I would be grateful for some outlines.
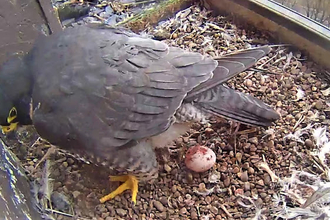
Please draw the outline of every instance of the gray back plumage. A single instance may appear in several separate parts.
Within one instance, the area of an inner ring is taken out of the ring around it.
[[[32,61],[31,66],[35,82],[33,90],[34,104],[36,108],[33,119],[34,124],[41,136],[53,143],[78,152],[92,151],[96,154],[101,155],[116,148],[133,144],[137,141],[164,132],[173,122],[173,116],[188,92],[201,83],[212,77],[212,71],[217,67],[217,62],[210,58],[196,53],[186,52],[180,49],[169,47],[164,43],[148,39],[140,38],[133,34],[123,32],[119,30],[106,28],[98,29],[82,27],[65,30],[62,34],[54,35],[39,40],[29,55]]]

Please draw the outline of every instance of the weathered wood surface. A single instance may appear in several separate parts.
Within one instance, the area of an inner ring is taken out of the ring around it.
[[[19,55],[28,52],[36,38],[41,34],[49,34],[60,31],[62,28],[56,16],[49,0],[4,0],[0,2],[0,65],[12,55]],[[7,147],[0,138],[0,219],[31,219],[36,220],[41,219],[40,213],[36,210],[36,206],[31,191],[31,185],[18,159]]]
[[[54,13],[50,0],[5,0],[0,2],[0,64],[4,62],[8,57],[14,54],[21,54],[27,52],[31,48],[32,44],[39,34],[43,33],[47,34],[61,30],[61,26]]]

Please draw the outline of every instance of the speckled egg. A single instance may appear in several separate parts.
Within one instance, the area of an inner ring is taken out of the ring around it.
[[[216,156],[214,152],[209,148],[204,146],[196,145],[194,146],[189,148],[187,152],[186,151],[185,162],[186,166],[193,171],[198,172],[204,172],[212,168],[216,161]]]

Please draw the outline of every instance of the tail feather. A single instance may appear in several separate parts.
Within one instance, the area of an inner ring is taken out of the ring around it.
[[[252,96],[242,93],[238,92],[223,85],[219,85],[205,92],[200,96],[195,98],[193,102],[195,107],[212,114],[234,120],[245,124],[257,126],[270,126],[275,121],[280,118],[280,115],[272,108],[266,104],[262,101]]]
[[[213,72],[213,77],[205,82],[202,83],[187,94],[186,100],[193,100],[195,96],[200,94],[206,91],[227,81],[241,72],[251,67],[261,58],[267,54],[271,51],[271,46],[263,46],[260,47],[239,51],[235,53],[224,56],[216,59],[218,63],[217,68]]]

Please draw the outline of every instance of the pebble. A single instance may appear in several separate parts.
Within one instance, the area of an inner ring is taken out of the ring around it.
[[[312,140],[310,139],[306,139],[305,142],[306,147],[310,149],[314,147],[314,144]]]
[[[105,219],[111,214],[108,212],[103,212],[101,215],[102,218]]]
[[[180,214],[183,215],[187,213],[187,209],[184,207],[180,209]]]
[[[74,191],[72,193],[74,199],[75,197],[75,199],[82,193],[78,191]]]
[[[250,152],[256,152],[257,151],[257,147],[253,144],[254,145],[250,145]]]
[[[263,180],[261,179],[257,181],[257,184],[261,185],[259,186],[264,186],[265,185]]]
[[[53,192],[51,196],[51,200],[53,204],[53,207],[57,209],[58,210],[62,211],[66,211],[70,209],[71,204],[68,197],[67,196],[63,194],[58,192]]]
[[[229,177],[227,177],[223,182],[225,187],[226,187],[230,186],[230,183],[231,181]]]
[[[248,171],[248,174],[254,174],[254,169],[255,168],[249,167],[247,171]]]
[[[198,215],[197,212],[194,211],[193,210],[190,214],[191,219],[193,220],[197,220],[198,219]]]
[[[154,215],[158,218],[162,219],[166,219],[168,215],[166,212],[160,212],[162,213],[157,213]]]
[[[211,128],[206,128],[205,130],[205,134],[208,138],[209,137],[214,133],[214,130]]]
[[[161,202],[159,201],[154,201],[154,205],[155,207],[158,211],[162,212],[166,209],[165,208]]]
[[[323,104],[322,100],[319,100],[315,102],[314,105],[316,109],[321,110],[324,108],[323,105]]]
[[[233,172],[234,173],[236,174],[240,172],[240,171],[239,167],[234,167]]]
[[[172,169],[168,164],[164,164],[164,170],[168,173],[170,173]]]
[[[251,188],[251,184],[249,182],[245,182],[244,185],[244,191],[249,191]]]
[[[248,175],[247,171],[243,171],[245,172],[241,173],[240,179],[244,182],[247,182],[248,180]]]
[[[212,207],[211,205],[210,210],[213,214],[218,214],[218,208],[217,208],[213,206]]]
[[[116,213],[121,217],[127,217],[127,210],[126,210],[119,208],[117,210],[116,208]]]
[[[251,79],[247,79],[244,81],[244,85],[248,86],[246,87],[250,87],[254,84],[253,83]]]
[[[205,198],[205,202],[208,204],[210,204],[212,202],[212,198],[210,196],[206,196]]]
[[[264,175],[263,180],[265,185],[271,185],[271,179],[268,173],[267,173],[265,174]]]
[[[241,164],[242,157],[242,153],[238,152],[236,154],[236,158],[239,164],[240,162]]]
[[[245,162],[242,167],[243,169],[247,170],[249,167],[249,163],[247,162]]]
[[[267,193],[263,192],[262,192],[259,194],[262,199],[266,198],[267,197]]]
[[[162,206],[167,206],[168,204],[168,199],[165,197],[161,197],[159,201],[164,205]]]

